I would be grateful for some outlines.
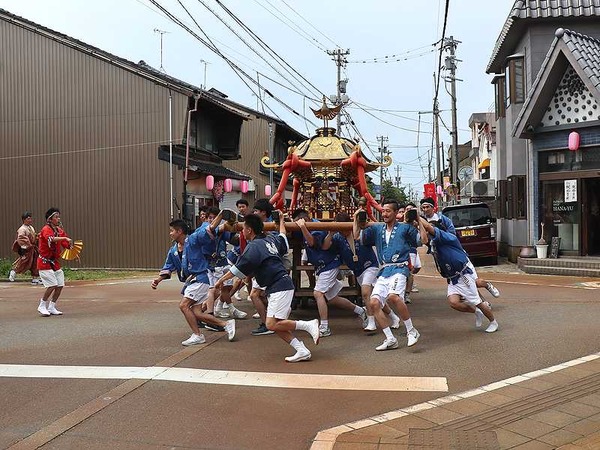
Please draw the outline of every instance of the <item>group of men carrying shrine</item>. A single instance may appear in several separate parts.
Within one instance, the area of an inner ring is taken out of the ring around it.
[[[499,296],[498,290],[490,283],[480,278],[458,239],[452,221],[434,210],[434,200],[425,197],[420,203],[420,213],[414,204],[402,205],[392,199],[383,201],[382,223],[365,221],[359,208],[351,218],[347,213],[339,213],[334,220],[341,222],[353,222],[352,229],[340,232],[310,231],[306,225],[311,220],[307,211],[300,209],[293,211],[292,220],[297,224],[303,240],[308,262],[314,266],[316,278],[314,294],[320,318],[308,321],[289,319],[295,288],[289,273],[290,267],[286,256],[290,250],[283,213],[275,214],[267,199],[258,200],[251,214],[245,199],[237,202],[243,220],[242,229],[238,234],[217,208],[208,211],[208,221],[203,223],[191,234],[186,222],[178,219],[170,223],[170,236],[174,241],[159,276],[151,283],[154,289],[174,272],[184,284],[180,308],[193,334],[181,344],[194,345],[206,342],[200,327],[226,332],[231,342],[235,337],[235,318],[243,318],[247,315],[233,306],[232,295],[244,282],[252,285],[250,297],[263,323],[253,334],[276,334],[295,349],[295,354],[284,359],[288,362],[311,360],[311,350],[293,333],[297,330],[308,332],[315,345],[322,338],[332,334],[328,318],[328,307],[334,306],[354,312],[361,319],[365,331],[374,331],[379,327],[386,338],[375,350],[380,351],[398,348],[399,344],[392,331],[403,323],[406,330],[408,348],[418,342],[420,334],[414,326],[407,305],[407,284],[412,285],[411,276],[421,267],[416,248],[425,244],[435,260],[438,271],[448,282],[447,298],[452,309],[474,314],[476,327],[481,327],[485,317],[489,322],[484,331],[491,333],[499,329],[490,305],[481,296],[477,288],[485,288],[495,297]],[[338,277],[342,263],[350,269],[360,287],[364,308],[339,295],[343,286]],[[278,220],[279,230],[274,232],[264,232],[264,222],[273,221],[272,215]],[[226,306],[229,310],[230,321],[219,320]],[[228,251],[228,243],[234,248]]]

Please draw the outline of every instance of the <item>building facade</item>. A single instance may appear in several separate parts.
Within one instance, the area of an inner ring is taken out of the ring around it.
[[[257,172],[260,159],[249,162],[243,152],[268,151],[269,134],[256,135],[264,120],[214,94],[166,75],[141,62],[134,63],[0,9],[0,92],[3,100],[0,109],[0,177],[4,193],[4,208],[0,224],[0,255],[11,259],[10,247],[22,213],[27,210],[34,214],[34,225],[38,230],[44,224],[44,212],[52,205],[61,209],[65,229],[71,237],[83,240],[85,245],[80,266],[110,268],[151,268],[162,264],[169,243],[168,224],[172,217],[184,217],[193,223],[201,204],[222,205],[228,195],[230,203],[243,195],[241,181],[255,182],[254,190],[244,194],[252,201],[266,176]],[[291,135],[302,136],[277,120],[272,141],[275,148]],[[232,179],[234,190],[229,193],[206,189],[207,174],[213,175],[217,185],[222,187],[224,179]],[[184,181],[186,164],[189,176]]]
[[[531,95],[534,82],[539,76],[554,41],[557,28],[569,28],[591,37],[600,37],[599,17],[600,13],[600,0],[559,0],[552,2],[545,0],[516,0],[498,38],[486,71],[494,76],[496,115],[496,143],[498,151],[497,181],[498,211],[498,236],[500,252],[515,261],[522,247],[532,245],[540,238],[541,230],[540,210],[544,207],[540,199],[538,160],[541,141],[548,138],[553,131],[560,131],[552,127],[537,128],[537,132],[547,136],[536,144],[525,136],[517,133],[515,129],[525,103]],[[585,255],[580,236],[575,237],[570,240],[579,240],[578,251],[572,248],[567,251]],[[539,107],[546,109],[551,106],[547,104]],[[585,126],[594,126],[589,120]]]

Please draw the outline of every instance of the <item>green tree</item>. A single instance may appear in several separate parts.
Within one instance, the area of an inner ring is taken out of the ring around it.
[[[382,184],[381,191],[381,198],[386,199],[391,198],[396,200],[399,202],[403,203],[407,201],[407,197],[404,191],[404,186],[399,188],[393,185],[392,180],[384,180]]]

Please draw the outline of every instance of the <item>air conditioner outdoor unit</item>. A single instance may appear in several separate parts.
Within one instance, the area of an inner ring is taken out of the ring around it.
[[[472,180],[472,191],[471,195],[475,197],[495,197],[495,179],[484,179],[482,180]]]

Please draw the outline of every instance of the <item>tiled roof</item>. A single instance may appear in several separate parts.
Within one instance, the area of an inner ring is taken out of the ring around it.
[[[516,135],[524,116],[527,114],[531,103],[535,98],[540,87],[540,82],[547,70],[549,70],[549,64],[556,50],[556,46],[561,46],[563,51],[571,53],[576,62],[575,68],[577,72],[582,73],[587,77],[596,89],[593,94],[595,98],[600,100],[600,39],[595,38],[570,30],[559,28],[556,31],[554,40],[541,66],[537,76],[519,113],[515,121],[512,135]]]
[[[499,62],[497,61],[507,37],[516,24],[520,21],[529,19],[532,20],[550,18],[583,17],[600,16],[600,0],[516,0],[510,13],[497,40],[491,57],[486,70],[487,73],[494,72],[493,67]]]
[[[600,93],[600,40],[595,38],[591,37],[569,30],[558,29],[557,32],[557,38],[561,38],[567,47],[571,52],[577,61],[580,67]]]

